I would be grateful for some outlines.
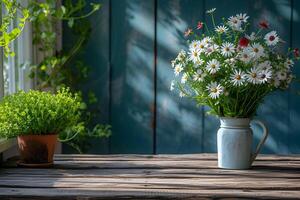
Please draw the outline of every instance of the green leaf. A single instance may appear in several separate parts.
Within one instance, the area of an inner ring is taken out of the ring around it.
[[[71,29],[73,27],[74,23],[74,19],[72,18],[68,20],[68,25]]]

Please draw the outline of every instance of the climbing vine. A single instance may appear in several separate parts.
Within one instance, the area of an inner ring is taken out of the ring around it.
[[[33,0],[29,2],[28,10],[33,14],[29,17],[33,27],[33,42],[39,54],[43,59],[35,65],[31,65],[31,72],[30,77],[35,80],[37,89],[42,90],[50,90],[54,92],[65,86],[69,87],[76,92],[80,92],[85,100],[83,120],[85,121],[85,129],[73,140],[67,143],[81,153],[87,151],[90,145],[89,140],[91,138],[108,137],[111,133],[110,126],[97,123],[96,116],[99,116],[100,109],[93,109],[98,101],[93,91],[80,91],[80,84],[88,80],[89,71],[89,67],[77,56],[80,52],[89,38],[91,30],[91,26],[87,18],[92,15],[100,9],[101,5],[92,3],[88,5],[85,0],[67,0],[63,1],[63,5],[58,4],[57,0],[47,0],[41,3]],[[72,34],[75,42],[70,49],[57,49],[56,42],[58,37],[56,28],[61,22],[67,25],[63,27],[68,29]],[[68,137],[75,133],[66,132],[64,137]]]
[[[3,47],[5,55],[8,56],[14,56],[14,52],[10,51],[9,44],[17,38],[21,33],[29,16],[29,11],[18,3],[17,0],[0,0],[0,13],[2,13],[2,17],[0,27],[0,47]],[[15,21],[18,25],[13,26]]]

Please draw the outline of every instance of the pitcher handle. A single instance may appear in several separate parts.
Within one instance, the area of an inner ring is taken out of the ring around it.
[[[256,149],[253,155],[252,156],[251,160],[251,164],[253,163],[261,149],[266,140],[269,133],[269,131],[265,124],[262,121],[258,120],[252,120],[251,124],[252,123],[253,123],[257,124],[261,126],[263,130],[263,136],[260,141],[256,148]]]

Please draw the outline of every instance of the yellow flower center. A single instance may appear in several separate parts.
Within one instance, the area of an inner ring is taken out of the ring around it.
[[[217,91],[217,88],[212,88],[211,91],[213,93],[217,93],[218,89]]]

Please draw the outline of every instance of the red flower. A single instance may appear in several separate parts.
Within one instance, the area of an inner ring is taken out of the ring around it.
[[[243,47],[247,47],[249,43],[249,39],[245,38],[247,37],[242,37],[239,41],[239,46]]]
[[[190,29],[186,29],[188,30],[184,33],[185,38],[186,37],[192,34],[192,29],[188,28]]]
[[[203,22],[201,22],[199,21],[197,25],[197,28],[198,30],[203,28]]]
[[[265,20],[263,20],[259,22],[259,26],[264,29],[268,29],[269,27],[269,25],[267,21]]]
[[[299,49],[297,48],[296,47],[293,51],[295,57],[299,57],[300,55]]]

